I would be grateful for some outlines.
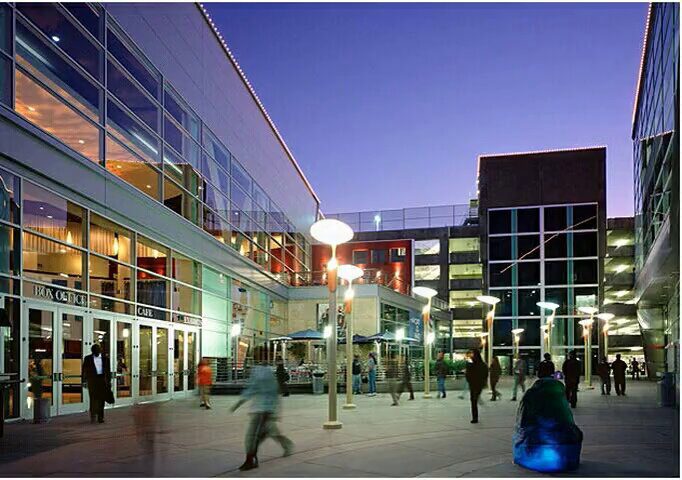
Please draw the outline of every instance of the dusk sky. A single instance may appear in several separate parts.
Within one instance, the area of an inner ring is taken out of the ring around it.
[[[647,7],[645,3],[615,4],[205,4],[321,200],[323,213],[463,203],[475,194],[477,158],[479,154],[607,145],[608,216],[625,216],[633,213],[631,120]]]

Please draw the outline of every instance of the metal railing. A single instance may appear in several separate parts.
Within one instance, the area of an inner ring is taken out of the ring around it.
[[[365,269],[362,277],[354,281],[355,284],[371,284],[382,285],[392,289],[397,292],[407,295],[411,295],[411,288],[409,283],[402,279],[394,275],[392,271],[379,269]],[[304,272],[297,274],[292,286],[322,286],[327,285],[327,275],[326,271],[316,271],[314,272]]]

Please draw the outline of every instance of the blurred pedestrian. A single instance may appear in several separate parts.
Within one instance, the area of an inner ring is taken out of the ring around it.
[[[466,379],[469,386],[472,418],[471,423],[478,423],[478,403],[480,395],[488,377],[488,368],[482,358],[479,350],[474,350],[472,353],[472,362],[467,364],[466,369]]]
[[[580,362],[577,358],[577,354],[575,350],[571,350],[569,354],[569,358],[563,363],[562,370],[564,377],[565,386],[567,399],[572,408],[576,408],[577,402],[577,395],[581,372],[582,371]]]
[[[627,364],[622,360],[620,354],[616,354],[616,360],[612,363],[611,368],[613,372],[614,384],[617,395],[625,395],[626,381],[626,376]]]
[[[499,360],[497,356],[493,356],[490,367],[490,387],[492,395],[491,401],[496,401],[497,397],[501,397],[500,391],[495,390],[501,376],[502,371],[501,366]]]
[[[402,371],[402,380],[400,384],[398,393],[399,397],[404,391],[408,391],[410,394],[409,400],[415,400],[414,391],[411,382],[411,374],[409,366],[409,360],[406,356]]]
[[[448,367],[444,359],[444,352],[440,351],[438,354],[437,359],[435,363],[435,373],[437,378],[438,398],[446,398],[445,382],[448,371]]]
[[[467,382],[464,382],[463,388],[458,398],[460,399],[464,399],[468,395],[469,387]],[[466,353],[465,352],[464,358],[465,356],[465,370],[467,365],[472,362],[472,355],[470,351]]]
[[[288,384],[289,379],[290,381],[290,376],[285,367],[283,360],[281,356],[277,356],[276,361],[276,376],[279,388],[279,392],[285,397],[288,397],[290,394]]]
[[[391,396],[392,400],[392,406],[399,406],[399,401],[398,384],[400,375],[400,371],[399,367],[398,360],[388,360],[387,363],[386,373],[386,377],[388,385],[389,392]]]
[[[376,396],[376,382],[378,362],[377,361],[374,352],[370,352],[368,356],[367,368],[368,370],[368,396]]]
[[[545,353],[543,361],[541,361],[538,367],[538,372],[537,374],[538,378],[546,378],[553,377],[555,372],[555,366],[551,359],[551,353]]]
[[[514,383],[512,396],[511,401],[516,401],[518,388],[520,387],[523,393],[525,393],[525,384],[526,366],[525,361],[523,357],[519,357],[516,361],[514,365],[513,371],[514,377]]]
[[[245,402],[251,400],[250,420],[245,439],[246,459],[239,469],[243,471],[259,467],[257,455],[259,444],[264,441],[267,437],[271,437],[281,445],[284,450],[284,456],[290,455],[293,451],[293,442],[279,431],[276,421],[279,407],[278,383],[271,369],[265,365],[256,365],[252,369],[250,378],[237,403],[232,407],[231,412],[235,411]]]
[[[601,382],[601,395],[610,395],[611,389],[611,385],[610,372],[611,368],[607,361],[606,357],[603,357],[597,367],[597,372],[600,378]]]
[[[359,358],[359,355],[355,354],[352,364],[352,386],[354,394],[361,394],[361,383],[362,365]]]
[[[639,363],[636,358],[633,358],[631,365],[632,371],[632,380],[636,380],[635,379],[639,380],[640,372],[640,368]]]
[[[90,415],[91,423],[104,423],[104,407],[105,401],[111,390],[110,382],[111,380],[111,371],[108,357],[102,352],[99,344],[93,344],[91,348],[91,354],[86,356],[83,361],[81,378],[84,385],[88,390],[90,402]]]
[[[212,370],[207,360],[204,356],[199,363],[197,371],[197,381],[200,398],[200,407],[204,407],[208,410],[211,409],[210,398],[210,393],[212,382]]]

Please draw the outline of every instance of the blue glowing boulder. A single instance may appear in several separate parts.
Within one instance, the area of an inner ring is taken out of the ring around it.
[[[572,413],[566,398],[564,384],[552,378],[538,379],[526,392],[521,401],[518,409],[513,444],[514,463],[529,469],[544,472],[557,472],[574,470],[578,468],[580,461],[580,455],[583,436],[582,431],[575,425]]]

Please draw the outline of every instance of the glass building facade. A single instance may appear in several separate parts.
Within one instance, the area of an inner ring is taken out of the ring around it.
[[[680,64],[679,41],[679,3],[651,3],[646,24],[641,65],[634,107],[632,136],[633,144],[635,213],[635,297],[638,309],[637,315],[648,347],[646,354],[650,374],[667,371],[678,372],[678,400],[679,394],[679,176],[679,70]]]
[[[8,418],[31,418],[38,398],[48,403],[52,415],[85,411],[89,397],[80,380],[82,359],[97,342],[110,357],[116,406],[187,395],[195,389],[195,367],[202,356],[212,361],[216,380],[228,377],[229,361],[239,352],[237,369],[247,360],[267,358],[268,339],[288,334],[288,287],[308,275],[310,262],[309,227],[318,215],[319,201],[245,78],[203,9],[198,5],[0,3],[0,138],[13,140],[0,145],[0,374],[26,381],[10,389],[5,413]],[[202,34],[191,40],[178,41],[187,20]],[[189,72],[177,67],[201,57],[206,64]],[[215,77],[231,88],[226,92],[206,87]],[[166,29],[167,33],[151,40],[147,33]],[[240,334],[232,336],[233,325],[240,325]],[[237,105],[237,113],[228,110],[225,104]]]

